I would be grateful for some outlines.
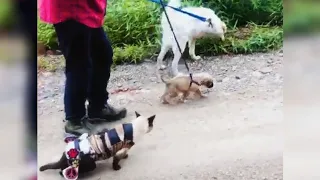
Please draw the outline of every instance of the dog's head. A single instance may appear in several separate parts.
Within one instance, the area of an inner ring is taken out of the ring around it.
[[[199,73],[197,74],[196,75],[197,79],[199,79],[200,86],[201,85],[206,86],[208,88],[212,88],[214,85],[213,81],[213,77],[208,73]]]
[[[210,10],[208,10],[205,12],[206,18],[207,16],[207,21],[205,22],[207,27],[206,28],[206,32],[215,36],[217,36],[222,40],[226,39],[225,38],[224,35],[227,31],[227,27],[225,23],[216,15],[214,11]]]
[[[153,128],[153,123],[156,115],[150,116],[151,117],[146,117],[141,115],[137,112],[135,112],[136,117],[137,118],[132,121],[132,123],[136,126],[134,127],[139,128],[137,129],[135,129],[144,133],[149,133]]]

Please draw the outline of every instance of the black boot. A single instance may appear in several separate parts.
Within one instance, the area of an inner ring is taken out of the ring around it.
[[[75,121],[74,120],[70,121],[71,120],[67,120],[65,126],[65,132],[68,133],[73,134],[77,136],[81,136],[82,134],[86,133],[90,134],[90,130],[89,127],[84,124],[83,119]]]
[[[111,122],[119,120],[126,117],[127,112],[128,111],[124,108],[117,109],[107,104],[105,104],[104,108],[98,111],[94,109],[89,105],[87,109],[88,109],[88,113],[89,121],[92,122]]]

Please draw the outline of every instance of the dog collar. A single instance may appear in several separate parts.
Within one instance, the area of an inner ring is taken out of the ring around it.
[[[193,83],[199,86],[200,86],[200,83],[197,82],[193,80],[192,73],[190,73],[190,80],[189,89],[190,89]]]

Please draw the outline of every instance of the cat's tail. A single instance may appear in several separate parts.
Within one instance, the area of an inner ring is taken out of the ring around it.
[[[63,154],[59,161],[51,163],[49,163],[40,167],[39,170],[40,171],[44,171],[50,169],[59,169],[63,168],[63,165],[67,163],[67,159],[65,155],[66,154]]]

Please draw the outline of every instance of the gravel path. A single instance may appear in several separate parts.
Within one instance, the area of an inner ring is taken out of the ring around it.
[[[164,89],[164,85],[157,82],[157,77],[155,71],[155,62],[148,62],[138,65],[129,65],[117,66],[112,73],[108,89],[112,93],[110,102],[117,106],[126,106],[129,111],[128,117],[123,121],[129,121],[135,110],[147,115],[156,113],[155,127],[151,134],[147,136],[143,142],[139,142],[131,151],[129,159],[122,162],[123,168],[118,172],[112,172],[110,162],[101,163],[96,171],[83,178],[86,179],[121,179],[141,180],[146,179],[218,179],[229,180],[233,179],[258,180],[282,179],[282,131],[281,127],[282,119],[283,58],[282,51],[270,53],[234,56],[209,57],[204,60],[189,63],[193,72],[207,71],[213,74],[216,80],[215,87],[211,90],[207,99],[189,102],[176,106],[166,106],[159,103],[159,98]],[[65,146],[62,140],[63,128],[63,96],[64,74],[61,70],[54,73],[40,73],[38,80],[38,145],[39,161],[40,165],[52,160],[52,156],[59,155]],[[39,179],[49,180],[59,178],[56,171],[47,171],[39,174]],[[110,127],[114,124],[104,125]],[[119,92],[128,90],[132,91]]]

